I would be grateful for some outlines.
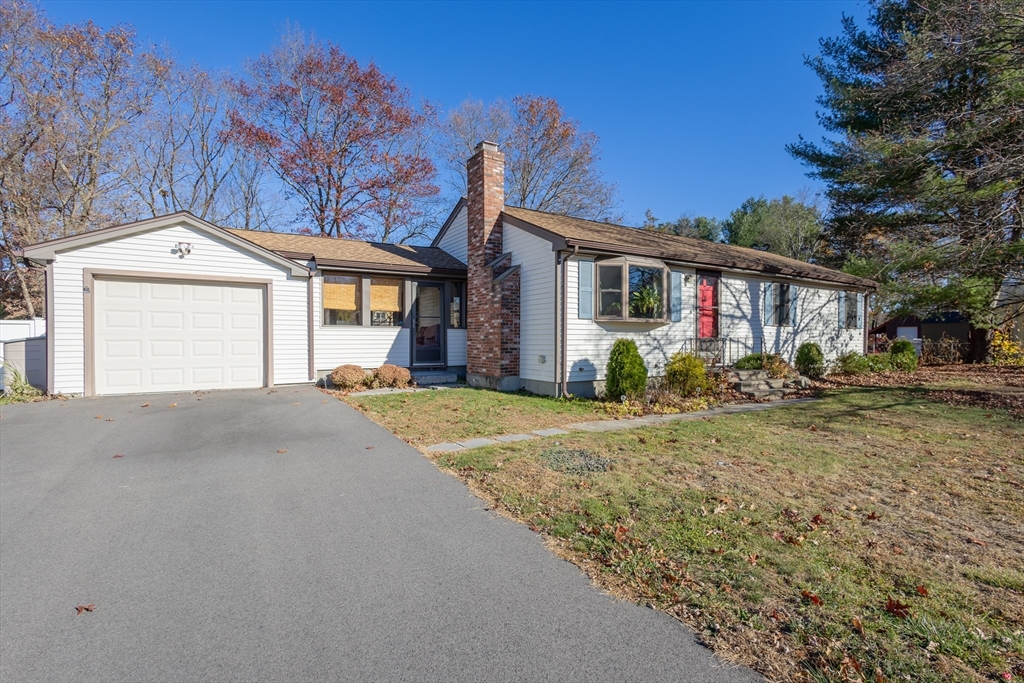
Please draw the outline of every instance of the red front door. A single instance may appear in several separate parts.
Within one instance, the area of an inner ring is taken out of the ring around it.
[[[698,290],[697,294],[698,304],[698,338],[714,338],[718,336],[718,275],[702,273],[698,275]]]

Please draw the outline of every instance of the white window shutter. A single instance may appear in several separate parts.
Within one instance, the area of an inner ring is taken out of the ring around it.
[[[765,327],[775,326],[774,315],[775,311],[774,304],[774,295],[773,282],[765,282],[763,288],[762,296],[763,306],[763,323]]]
[[[857,329],[864,329],[864,293],[857,293]]]
[[[680,322],[682,319],[682,288],[683,274],[676,271],[670,271],[670,318],[671,322]]]
[[[579,273],[578,282],[578,319],[593,319],[593,312],[594,296],[593,291],[594,261],[582,260],[578,262]]]
[[[796,328],[798,323],[798,286],[790,284],[789,288],[790,296],[790,325],[794,328]]]
[[[846,291],[839,291],[838,306],[839,312],[838,314],[839,328],[844,330],[846,326]]]

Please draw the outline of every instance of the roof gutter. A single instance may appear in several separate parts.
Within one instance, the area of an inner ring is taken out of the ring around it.
[[[681,264],[687,264],[717,270],[724,268],[732,270],[764,276],[788,277],[795,279],[866,288],[877,290],[880,285],[875,282],[857,277],[855,282],[843,281],[796,274],[781,268],[774,272],[759,271],[729,263],[718,261],[707,262],[703,261],[683,261],[665,257],[664,252],[632,247],[626,247],[587,240],[566,239],[566,245],[572,247],[576,250],[583,249],[608,252],[614,254],[620,254],[650,257]]]

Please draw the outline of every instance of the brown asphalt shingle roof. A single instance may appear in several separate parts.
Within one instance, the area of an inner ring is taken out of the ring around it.
[[[378,243],[304,235],[233,229],[226,229],[231,233],[264,248],[284,256],[295,258],[312,257],[322,266],[353,267],[385,266],[389,270],[407,270],[412,272],[441,271],[466,271],[466,265],[440,248]]]
[[[694,238],[684,237],[520,208],[506,206],[503,211],[505,215],[534,226],[566,240],[567,244],[626,254],[653,256],[664,260],[677,261],[714,268],[732,268],[754,271],[772,276],[796,277],[876,289],[877,284],[871,281],[819,266],[766,252]]]

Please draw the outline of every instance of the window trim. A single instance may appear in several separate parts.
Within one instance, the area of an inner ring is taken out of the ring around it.
[[[443,285],[446,298],[444,319],[445,329],[466,329],[468,297],[468,280],[455,280],[450,277],[423,277],[400,273],[361,272],[360,271],[332,270],[318,270],[320,293],[319,329],[328,330],[363,328],[388,329],[398,330],[409,329],[413,302],[413,284],[417,282],[431,282]],[[330,324],[326,322],[326,309],[324,305],[324,286],[327,277],[350,277],[359,280],[358,308],[356,312],[359,323]],[[401,325],[371,325],[371,305],[370,284],[372,279],[398,280],[402,282],[400,293],[402,300]],[[461,285],[463,292],[461,307],[461,327],[455,328],[451,326],[448,311],[452,283]]]
[[[343,273],[332,273],[328,275],[325,273],[320,279],[320,303],[321,315],[320,317],[321,327],[330,329],[339,328],[350,328],[363,326],[362,303],[364,282],[362,276]],[[328,312],[340,310],[340,309],[327,308],[324,304],[326,296],[325,291],[325,284],[340,284],[327,282],[328,277],[350,278],[355,279],[357,308],[354,310],[355,318],[355,322],[328,322]]]
[[[594,300],[593,320],[601,322],[646,323],[668,323],[670,315],[669,307],[670,291],[670,268],[664,262],[645,259],[635,259],[623,257],[593,261],[595,271],[592,284]],[[629,299],[630,295],[629,270],[630,266],[661,271],[661,315],[655,318],[633,317],[629,315]],[[600,268],[620,268],[622,289],[620,293],[624,315],[618,316],[601,315],[601,281]]]

